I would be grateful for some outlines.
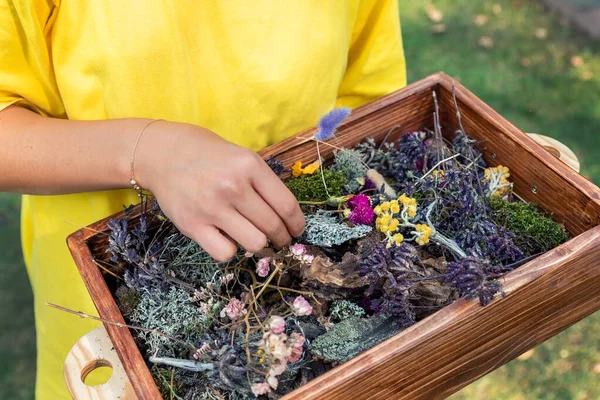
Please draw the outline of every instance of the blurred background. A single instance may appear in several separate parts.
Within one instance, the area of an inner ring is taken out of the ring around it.
[[[600,184],[600,0],[478,0],[399,0],[409,78],[409,83],[438,71],[444,71],[458,80],[493,108],[522,130],[544,134],[562,141],[576,153],[582,164],[581,173],[596,184]],[[524,399],[569,400],[600,399],[600,313],[596,313],[557,336],[469,386],[453,396],[452,400],[475,399]],[[33,399],[35,372],[35,337],[31,290],[20,252],[19,225],[20,197],[0,192],[0,399]]]

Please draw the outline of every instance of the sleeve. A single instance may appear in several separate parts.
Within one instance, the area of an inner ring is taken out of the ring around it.
[[[64,109],[56,83],[53,70],[50,45],[52,27],[56,17],[57,5],[54,0],[0,0],[0,111],[12,104],[16,104],[30,109],[42,115],[60,117],[65,115]]]
[[[399,12],[397,0],[362,0],[359,6],[349,48],[347,67],[338,91],[338,106],[356,107],[374,100],[401,88],[406,85],[406,67],[401,33]]]

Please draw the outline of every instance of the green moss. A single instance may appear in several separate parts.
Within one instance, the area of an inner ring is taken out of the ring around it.
[[[136,291],[130,288],[125,285],[122,285],[116,289],[115,295],[117,299],[119,307],[123,315],[127,316],[133,313],[138,306],[140,302],[140,298]]]
[[[569,234],[564,229],[562,225],[554,221],[549,217],[540,212],[535,204],[522,202],[510,202],[497,197],[490,198],[490,205],[495,214],[495,222],[509,231],[515,233],[516,237],[515,242],[524,252],[526,257],[532,255],[547,251],[568,240]]]
[[[325,189],[320,171],[317,171],[310,175],[302,175],[298,177],[290,177],[285,183],[286,185],[299,201],[325,201],[330,197],[341,196],[343,188],[347,185],[347,179],[343,171],[332,171],[325,169],[323,173],[327,187],[327,191]],[[328,191],[330,196],[326,192]]]
[[[366,177],[367,168],[361,158],[361,155],[357,150],[346,150],[338,151],[334,154],[335,162],[331,169],[334,171],[339,171],[343,173],[347,180],[347,184],[345,186],[346,193],[355,193],[361,186],[358,179]]]

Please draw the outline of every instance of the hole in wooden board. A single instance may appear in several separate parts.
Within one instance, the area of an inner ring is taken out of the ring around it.
[[[83,369],[81,373],[81,380],[85,385],[90,386],[97,386],[105,383],[109,380],[112,375],[113,370],[112,365],[110,362],[104,359],[98,359],[88,363]]]
[[[555,157],[559,159],[560,159],[561,154],[559,150],[554,147],[547,145],[542,146]]]

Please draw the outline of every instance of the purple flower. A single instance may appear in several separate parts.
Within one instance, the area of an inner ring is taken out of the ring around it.
[[[445,281],[450,283],[459,290],[460,295],[470,299],[478,297],[481,305],[485,306],[491,301],[495,293],[499,291],[501,286],[499,281],[495,280],[497,269],[486,260],[471,256],[462,259],[458,262],[452,262],[448,263],[445,275]]]
[[[325,141],[330,139],[333,135],[340,124],[350,115],[351,109],[346,107],[340,107],[334,109],[320,119],[318,126],[319,130],[314,135],[317,140],[321,141]]]

